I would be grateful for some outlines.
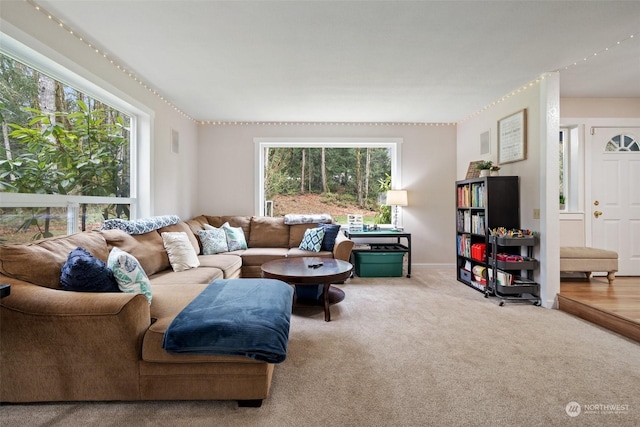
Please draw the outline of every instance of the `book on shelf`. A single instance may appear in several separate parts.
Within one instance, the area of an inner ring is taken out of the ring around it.
[[[469,185],[462,185],[457,188],[457,207],[477,207],[484,208],[485,191],[485,187],[484,183],[476,183]]]
[[[486,231],[485,222],[485,212],[479,212],[472,215],[471,218],[471,232],[475,234],[484,235]]]
[[[479,183],[475,184],[472,184],[471,189],[471,205],[469,206],[476,207],[484,207],[484,201],[485,187],[484,183]]]
[[[459,186],[457,189],[457,198],[458,204],[457,202],[458,207],[469,207],[470,205],[470,192],[469,185],[462,185],[464,186]]]
[[[458,255],[470,258],[471,254],[471,237],[468,235],[457,235],[457,251]]]
[[[510,273],[497,269],[495,279],[496,284],[503,286],[510,286],[514,284],[514,276]],[[494,279],[493,272],[493,268],[487,268],[488,278],[489,276],[492,280]]]

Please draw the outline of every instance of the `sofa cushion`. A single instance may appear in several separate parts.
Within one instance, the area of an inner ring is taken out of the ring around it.
[[[251,248],[289,248],[289,226],[284,224],[284,219],[281,217],[267,217],[257,216],[251,218],[251,226],[250,239],[247,244]]]
[[[189,225],[184,222],[179,222],[179,223],[158,229],[157,231],[161,234],[165,232],[178,232],[185,233],[190,242],[193,247],[196,254],[199,254],[201,249],[200,244],[191,229]]]
[[[68,254],[67,260],[63,265],[61,270],[60,283],[62,289],[70,291],[91,292],[119,292],[118,285],[111,270],[102,260],[96,258],[85,249],[81,247],[77,247]]]
[[[199,236],[202,247],[202,255],[209,255],[227,252],[229,251],[227,240],[227,234],[223,228],[216,228],[207,224],[207,229],[198,231],[197,234]]]
[[[288,248],[249,248],[242,253],[242,260],[243,266],[260,266],[266,262],[277,259],[285,258],[289,250]]]
[[[104,236],[110,249],[113,247],[117,247],[135,257],[138,261],[147,275],[150,276],[160,271],[170,268],[170,262],[163,243],[162,237],[155,231],[143,234],[133,236],[128,234],[121,230],[103,230],[99,232]]]
[[[231,278],[238,277],[242,266],[242,259],[239,255],[221,254],[217,254],[215,255],[202,255],[198,257],[200,262],[200,268],[205,267],[213,267],[222,270],[224,278]]]
[[[162,232],[161,235],[163,240],[164,246],[169,258],[171,266],[174,272],[179,272],[200,266],[196,251],[189,240],[187,233],[183,232]]]
[[[300,244],[299,249],[309,251],[315,252],[319,252],[321,248],[323,239],[326,231],[322,228],[318,227],[316,228],[307,229]]]
[[[203,225],[208,223],[206,216],[202,215],[201,215],[188,220],[184,221],[192,230],[195,234],[198,230],[203,229]]]
[[[198,254],[202,253],[202,243],[198,235],[198,231],[203,230],[205,224],[208,225],[208,221],[204,215],[200,215],[200,216],[193,218],[189,220],[185,221],[185,223],[190,229],[199,244],[199,249],[197,252]]]
[[[308,229],[317,227],[317,225],[312,223],[313,224],[297,224],[289,226],[289,243],[288,248],[298,248],[301,242],[305,232]]]
[[[12,244],[0,246],[0,272],[6,276],[49,288],[60,289],[61,268],[66,261],[70,252],[79,246],[83,247],[97,258],[103,261],[107,260],[109,251],[106,240],[99,232],[83,232],[65,236],[60,236],[22,244]]]
[[[157,273],[149,278],[155,291],[155,289],[157,284],[181,285],[203,284],[219,278],[223,278],[223,273],[221,269],[212,267],[205,267],[202,266],[178,272],[176,272],[170,269]],[[155,301],[157,292],[154,291],[154,303]]]
[[[224,223],[228,223],[232,227],[242,227],[245,237],[248,243],[250,236],[251,220],[251,216],[205,216],[209,224],[209,225],[220,228]]]
[[[139,293],[144,295],[151,304],[152,299],[152,293],[151,284],[146,274],[137,259],[133,256],[115,246],[111,251],[106,265],[111,269],[120,290],[125,293]]]

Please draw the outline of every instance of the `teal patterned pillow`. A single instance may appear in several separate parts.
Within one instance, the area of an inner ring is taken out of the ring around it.
[[[325,232],[325,228],[312,228],[306,230],[298,249],[316,252],[320,251]]]
[[[241,227],[231,227],[227,221],[220,227],[225,230],[227,240],[228,250],[231,251],[247,249],[247,245],[243,230]]]
[[[203,248],[203,255],[210,255],[229,251],[226,234],[224,229],[211,227],[204,230],[198,230],[198,234]]]
[[[112,271],[119,288],[123,293],[140,293],[144,295],[150,304],[152,299],[151,283],[138,261],[134,256],[116,247],[114,247],[109,254],[107,265]]]

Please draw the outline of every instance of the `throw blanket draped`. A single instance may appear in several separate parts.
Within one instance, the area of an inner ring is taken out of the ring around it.
[[[305,224],[316,223],[332,223],[333,220],[330,214],[310,214],[306,215],[302,214],[286,214],[284,217],[284,223],[287,225]]]
[[[115,218],[105,220],[101,229],[103,230],[120,229],[131,235],[144,234],[165,227],[179,223],[181,219],[176,215],[167,215],[163,216],[155,216],[131,221]]]
[[[172,322],[165,333],[163,347],[168,353],[210,354],[244,356],[270,363],[279,363],[285,361],[289,335],[293,293],[293,287],[281,281],[270,279],[219,279],[214,281],[180,313]]]

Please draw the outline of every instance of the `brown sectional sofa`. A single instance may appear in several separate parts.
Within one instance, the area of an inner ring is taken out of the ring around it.
[[[0,283],[11,284],[10,295],[0,300],[0,401],[5,402],[143,400],[237,400],[241,403],[259,404],[269,393],[274,365],[243,357],[169,354],[162,347],[164,333],[174,317],[212,281],[218,278],[261,277],[261,263],[286,256],[309,256],[309,252],[297,249],[305,230],[316,224],[285,225],[282,218],[247,216],[202,216],[158,230],[139,235],[129,235],[120,230],[102,230],[46,239],[25,244],[0,246]],[[59,289],[60,272],[69,252],[80,245],[105,262],[112,247],[118,247],[136,257],[151,280],[153,296],[151,305],[142,294],[71,292]],[[207,224],[217,227],[226,222],[243,230],[249,247],[245,250],[213,255],[199,255],[200,267],[176,273],[171,268],[160,233],[167,231],[185,231],[198,254],[201,250],[197,232]],[[310,253],[315,256],[349,260],[353,243],[339,232],[333,252]]]

